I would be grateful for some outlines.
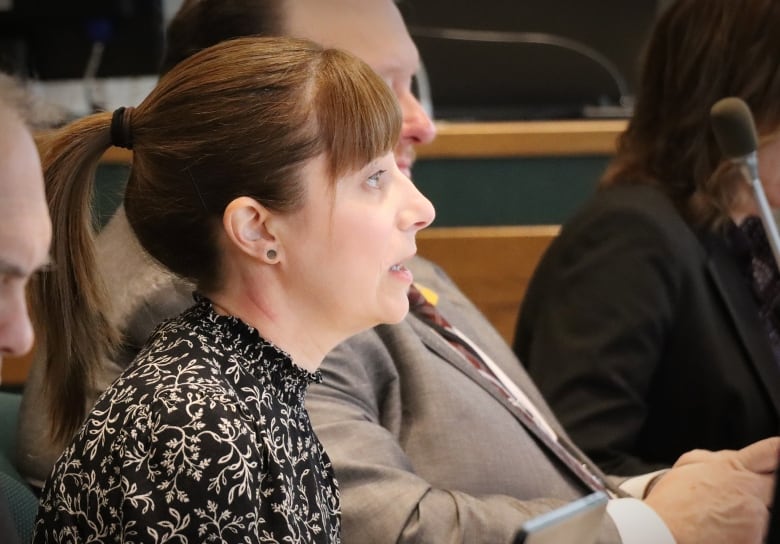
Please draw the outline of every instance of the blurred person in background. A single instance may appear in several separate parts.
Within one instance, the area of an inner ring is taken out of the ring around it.
[[[12,78],[0,74],[0,175],[0,294],[0,369],[5,357],[18,357],[28,352],[33,345],[33,329],[27,306],[26,287],[31,277],[48,263],[51,234],[51,224],[45,197],[42,171],[37,149],[27,122],[25,93]],[[21,541],[8,506],[4,486],[0,486],[0,540],[12,544]]]
[[[740,96],[754,112],[759,138],[759,169],[770,205],[780,207],[780,103],[780,3],[773,0],[678,0],[664,13],[654,28],[645,55],[634,113],[596,194],[564,227],[539,264],[522,304],[514,344],[516,353],[575,442],[607,472],[630,476],[672,465],[681,454],[692,449],[736,449],[777,433],[780,426],[780,276],[759,217],[752,191],[736,165],[723,156],[710,125],[710,108],[723,97]]]

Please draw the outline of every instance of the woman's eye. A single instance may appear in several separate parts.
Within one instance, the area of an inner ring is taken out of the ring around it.
[[[379,188],[381,184],[380,178],[387,170],[380,170],[367,178],[367,183],[370,187],[375,188]]]

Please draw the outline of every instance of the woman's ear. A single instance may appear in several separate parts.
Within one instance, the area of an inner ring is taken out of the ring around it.
[[[268,222],[272,215],[272,212],[250,197],[243,196],[235,199],[229,203],[223,214],[223,227],[227,236],[229,243],[244,254],[271,263],[278,261],[278,246],[276,238],[268,229]]]

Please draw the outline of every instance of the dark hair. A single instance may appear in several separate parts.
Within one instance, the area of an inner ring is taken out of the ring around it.
[[[220,42],[236,38],[261,35],[268,36],[281,35],[282,15],[282,5],[285,0],[186,0],[170,22],[166,31],[166,44],[160,69],[161,74],[165,74],[177,64],[197,52]]]
[[[677,0],[661,17],[655,26],[646,49],[634,113],[625,132],[619,139],[618,150],[602,181],[602,186],[624,183],[646,183],[658,186],[690,222],[715,228],[725,220],[734,204],[740,179],[735,168],[723,159],[710,126],[709,112],[714,103],[728,95],[743,98],[753,111],[760,135],[769,135],[780,126],[780,3],[775,0]]]
[[[127,116],[134,153],[125,195],[126,217],[141,244],[157,261],[207,292],[220,288],[221,257],[216,238],[224,209],[235,198],[248,195],[270,209],[284,213],[300,207],[305,191],[299,174],[306,160],[324,154],[333,180],[392,150],[400,133],[401,114],[392,91],[369,66],[348,53],[289,38],[244,38],[221,43],[191,56],[171,70],[145,100]],[[110,146],[111,113],[98,113],[72,123],[56,135],[43,163],[54,233],[52,253],[56,268],[33,283],[34,307],[40,311],[47,356],[45,384],[49,391],[52,433],[56,440],[69,440],[84,417],[84,390],[92,384],[95,370],[117,343],[118,334],[106,318],[108,297],[95,272],[90,203],[96,167],[103,152]]]

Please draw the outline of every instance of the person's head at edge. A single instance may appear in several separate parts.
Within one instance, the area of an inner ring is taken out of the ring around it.
[[[37,149],[31,133],[22,117],[20,108],[0,92],[0,188],[0,290],[0,363],[5,356],[21,356],[31,348],[33,341],[33,331],[26,303],[26,285],[34,273],[48,262],[51,227],[45,196],[42,171]]]
[[[169,71],[137,109],[91,115],[69,125],[51,143],[43,164],[55,233],[52,255],[57,268],[34,283],[35,307],[45,310],[47,355],[46,386],[49,390],[54,439],[69,440],[84,417],[84,391],[93,381],[94,368],[119,337],[106,320],[107,297],[95,272],[89,205],[96,165],[105,149],[120,137],[122,145],[133,148],[133,163],[124,198],[127,219],[143,248],[168,269],[191,282],[220,308],[260,329],[263,336],[291,354],[296,363],[312,370],[332,347],[352,334],[382,322],[399,322],[409,309],[406,294],[412,277],[402,263],[415,253],[415,233],[433,220],[433,207],[396,166],[392,152],[400,131],[401,115],[393,93],[368,65],[345,52],[290,38],[244,38],[220,43],[188,58]]]
[[[393,0],[186,0],[169,25],[166,39],[167,43],[161,70],[164,74],[176,64],[199,50],[227,39],[250,35],[281,35],[309,39],[322,45],[346,50],[366,62],[388,83],[398,98],[403,115],[401,136],[394,152],[399,168],[409,177],[414,157],[414,145],[431,142],[435,136],[435,126],[412,92],[412,79],[419,66],[419,55]]]
[[[624,183],[648,183],[656,185],[666,194],[690,223],[715,228],[751,209],[752,198],[736,167],[724,158],[717,144],[710,122],[710,109],[721,97],[736,96],[744,99],[753,112],[760,140],[760,168],[768,199],[775,206],[780,205],[780,168],[773,168],[773,162],[780,161],[780,141],[776,138],[780,124],[780,34],[776,30],[780,22],[780,4],[774,0],[741,0],[714,2],[707,0],[678,0],[667,9],[656,24],[645,51],[634,113],[625,132],[619,140],[618,152],[602,180],[602,186]]]

